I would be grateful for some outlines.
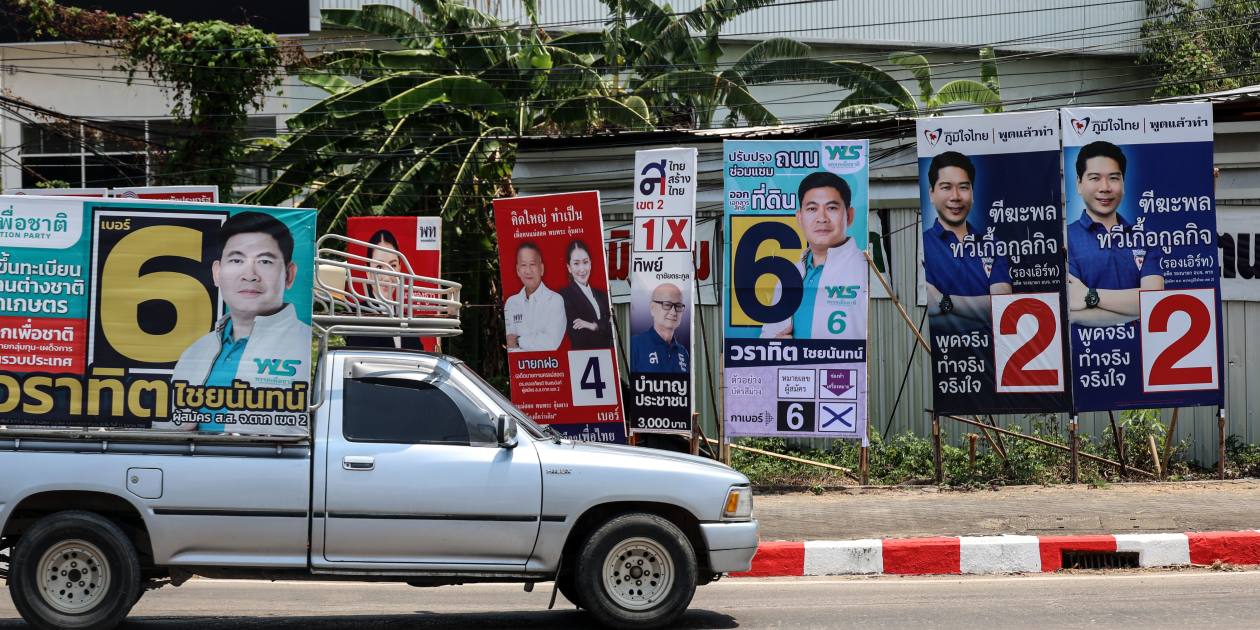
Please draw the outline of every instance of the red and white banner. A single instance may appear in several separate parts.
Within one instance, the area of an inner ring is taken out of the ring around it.
[[[219,190],[217,186],[187,185],[189,186],[165,186],[114,188],[110,192],[110,197],[130,199],[182,201],[209,203],[217,203],[219,199]]]
[[[603,232],[598,191],[499,199],[493,202],[499,245],[512,402],[538,422],[557,425],[557,429],[577,439],[606,442],[624,442],[625,434],[606,268],[603,253]]]
[[[399,252],[405,257],[406,265],[396,256],[384,249],[373,248],[370,253],[355,245],[349,246],[349,254],[370,257],[383,267],[396,271],[407,271],[408,264],[412,274],[433,278],[441,278],[441,233],[442,221],[440,217],[352,217],[347,220],[347,237]],[[397,284],[385,277],[371,278],[366,274],[357,274],[355,278],[347,278],[343,281],[359,283],[354,287],[356,294],[378,297],[387,303],[398,300],[393,292]],[[421,338],[418,346],[416,338],[400,338],[392,339],[393,346],[434,351],[437,347],[436,338]],[[390,338],[381,338],[376,340],[355,338],[356,345],[389,345]]]

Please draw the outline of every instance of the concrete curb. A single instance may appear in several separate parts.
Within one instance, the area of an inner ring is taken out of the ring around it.
[[[1205,532],[1062,536],[1033,536],[1021,535],[789,542],[761,542],[749,572],[732,574],[732,577],[822,576],[833,575],[932,575],[1054,572],[1061,569],[1063,551],[1137,552],[1140,567],[1170,567],[1212,564],[1217,561],[1241,565],[1260,565],[1260,529],[1231,532]]]

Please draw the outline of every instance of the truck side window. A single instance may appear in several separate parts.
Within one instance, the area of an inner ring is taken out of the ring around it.
[[[410,444],[437,444],[470,445],[470,431],[463,407],[474,407],[457,389],[411,379],[365,378],[360,379],[348,379],[344,382],[343,433],[347,441]]]

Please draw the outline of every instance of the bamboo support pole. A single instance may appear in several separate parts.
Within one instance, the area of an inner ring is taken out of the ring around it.
[[[975,426],[982,426],[999,433],[1010,435],[1017,438],[1024,439],[1049,447],[1065,451],[1070,451],[1070,447],[1013,431],[993,426],[983,425],[976,421],[958,416],[948,415],[943,417]],[[1087,453],[1078,453],[1082,458],[1118,468],[1120,463]],[[1130,467],[1131,471],[1150,477],[1157,477],[1157,475],[1135,467]]]
[[[728,444],[726,448],[745,451],[777,458],[804,464],[811,465],[842,472],[853,478],[855,471],[839,466],[772,452],[750,447],[734,444]],[[710,443],[715,443],[718,441],[705,437],[704,440]]]
[[[1159,453],[1155,438],[1153,435],[1148,434],[1148,443],[1155,469],[1155,474],[1157,478],[1163,478],[1163,472],[1161,468]]]
[[[1174,443],[1180,408],[1174,408],[1172,414],[1169,427],[1165,437],[1161,469],[1167,473],[1169,466]]]
[[[891,300],[895,304],[900,315],[910,330],[914,332],[918,342],[924,349],[930,353],[930,345],[914,323],[901,303],[897,298],[890,285],[879,270],[868,252],[864,251],[864,255],[870,268],[883,286]]]

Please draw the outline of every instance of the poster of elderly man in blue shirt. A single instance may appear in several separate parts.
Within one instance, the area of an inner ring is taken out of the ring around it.
[[[628,428],[634,433],[670,433],[690,435],[693,428],[691,341],[695,278],[695,267],[692,256],[695,222],[695,195],[697,180],[697,151],[693,147],[636,151],[630,313],[630,391],[627,406]]]
[[[1220,304],[1213,180],[1212,110],[1208,103],[1109,108],[1071,108],[1060,110],[1064,140],[1063,167],[1067,193],[1068,295],[1075,407],[1079,411],[1222,404]]]
[[[724,141],[724,200],[727,225],[725,324],[726,426],[728,435],[802,436],[866,439],[866,370],[868,281],[867,236],[869,146],[866,140],[830,140],[822,141]]]
[[[918,119],[917,138],[922,206],[923,252],[934,378],[933,409],[938,413],[1058,412],[1070,409],[1066,367],[1065,316],[1065,249],[1063,245],[1058,157],[1058,124],[1054,112]]]

